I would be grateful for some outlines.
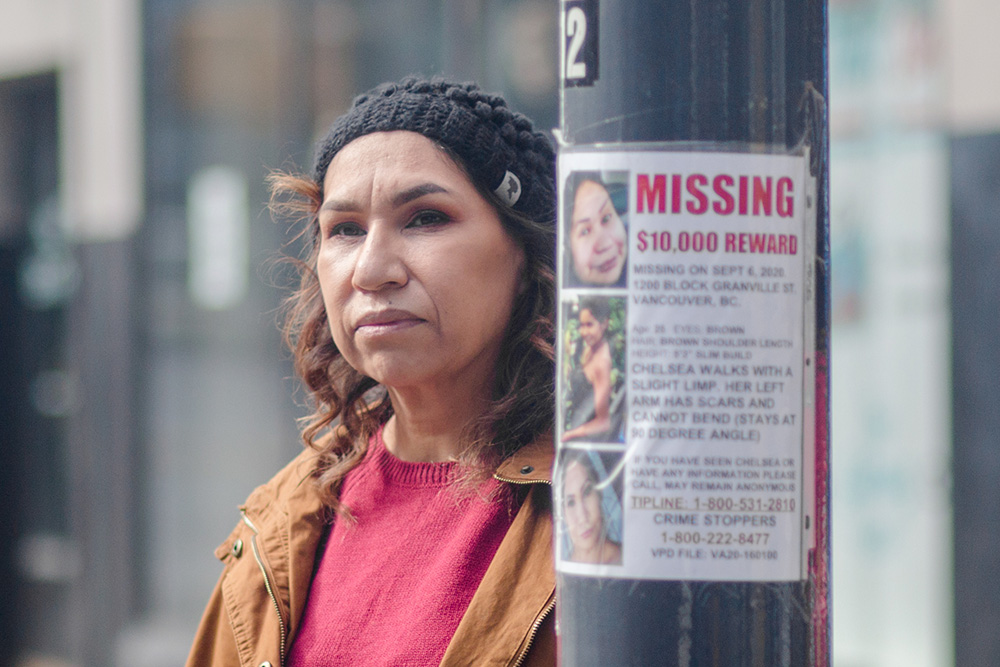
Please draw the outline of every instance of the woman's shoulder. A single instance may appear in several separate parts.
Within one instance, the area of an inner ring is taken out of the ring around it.
[[[305,447],[269,480],[255,488],[241,508],[245,511],[260,511],[266,507],[281,504],[296,503],[307,511],[317,511],[323,508],[316,480],[320,464],[320,452],[314,447]]]
[[[552,432],[547,432],[517,450],[507,458],[501,462],[494,475],[499,480],[515,483],[551,483],[555,455],[555,444]]]
[[[610,345],[607,340],[602,340],[596,349],[594,349],[590,358],[585,365],[586,369],[592,372],[600,368],[610,367],[612,363],[612,359]]]
[[[300,486],[308,480],[314,477],[319,466],[320,454],[316,449],[306,446],[265,484],[276,494],[285,494]]]

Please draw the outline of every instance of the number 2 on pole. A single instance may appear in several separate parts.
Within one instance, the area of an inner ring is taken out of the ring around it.
[[[586,63],[580,57],[586,36],[587,28],[586,13],[579,7],[574,6],[567,9],[565,25],[566,36],[569,40],[565,60],[566,66],[565,79],[585,79],[587,75]]]

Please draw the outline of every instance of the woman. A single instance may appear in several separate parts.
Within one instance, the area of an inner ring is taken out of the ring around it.
[[[379,87],[359,97],[319,144],[312,177],[274,176],[274,194],[286,210],[305,212],[312,244],[286,325],[297,367],[316,405],[302,433],[308,448],[270,482],[256,490],[242,509],[243,520],[216,553],[226,564],[195,641],[188,665],[302,665],[554,664],[554,582],[550,495],[553,352],[554,156],[550,143],[498,96],[485,94],[474,85],[410,79]]]
[[[610,304],[608,298],[590,297],[581,300],[578,317],[578,330],[582,346],[576,367],[571,369],[568,383],[569,401],[571,406],[570,421],[562,437],[563,442],[577,439],[599,442],[620,442],[619,422],[612,416],[612,358],[611,347],[606,336],[610,321]]]
[[[589,285],[603,287],[624,287],[626,283],[627,236],[625,226],[616,208],[612,197],[597,172],[574,172],[568,180],[566,191],[567,201],[572,202],[568,234],[572,271],[568,284],[572,286]]]
[[[572,451],[565,459],[563,471],[562,498],[562,512],[570,544],[570,551],[565,560],[595,564],[620,564],[622,556],[621,544],[609,539],[607,525],[602,507],[602,492],[598,487],[599,478],[587,451]]]

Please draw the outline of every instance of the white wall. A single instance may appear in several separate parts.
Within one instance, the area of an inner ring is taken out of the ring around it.
[[[1000,127],[1000,42],[996,31],[1000,23],[1000,3],[995,0],[938,0],[941,19],[943,60],[946,68],[946,96],[949,127],[957,134],[983,133],[997,131]]]
[[[0,78],[9,78],[56,70],[59,76],[61,140],[60,191],[64,222],[71,237],[81,241],[123,240],[137,228],[142,210],[142,115],[140,2],[136,0],[33,0],[5,2],[0,8]]]

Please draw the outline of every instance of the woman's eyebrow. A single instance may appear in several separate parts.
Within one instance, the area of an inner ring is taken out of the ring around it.
[[[582,224],[591,220],[591,216],[588,215],[577,218],[571,218],[571,226]],[[608,196],[597,209],[599,213],[604,209],[604,207],[611,203],[610,195]]]
[[[332,199],[324,202],[320,207],[320,211],[353,212],[360,210],[360,205],[349,200],[336,200]]]
[[[428,194],[447,193],[448,190],[437,184],[428,182],[411,187],[394,195],[391,201],[394,207],[398,207],[403,205]]]
[[[408,188],[397,193],[391,198],[392,207],[398,207],[429,194],[448,193],[447,189],[437,184],[428,182]],[[330,199],[324,202],[319,211],[354,212],[361,210],[361,205],[351,200]]]

